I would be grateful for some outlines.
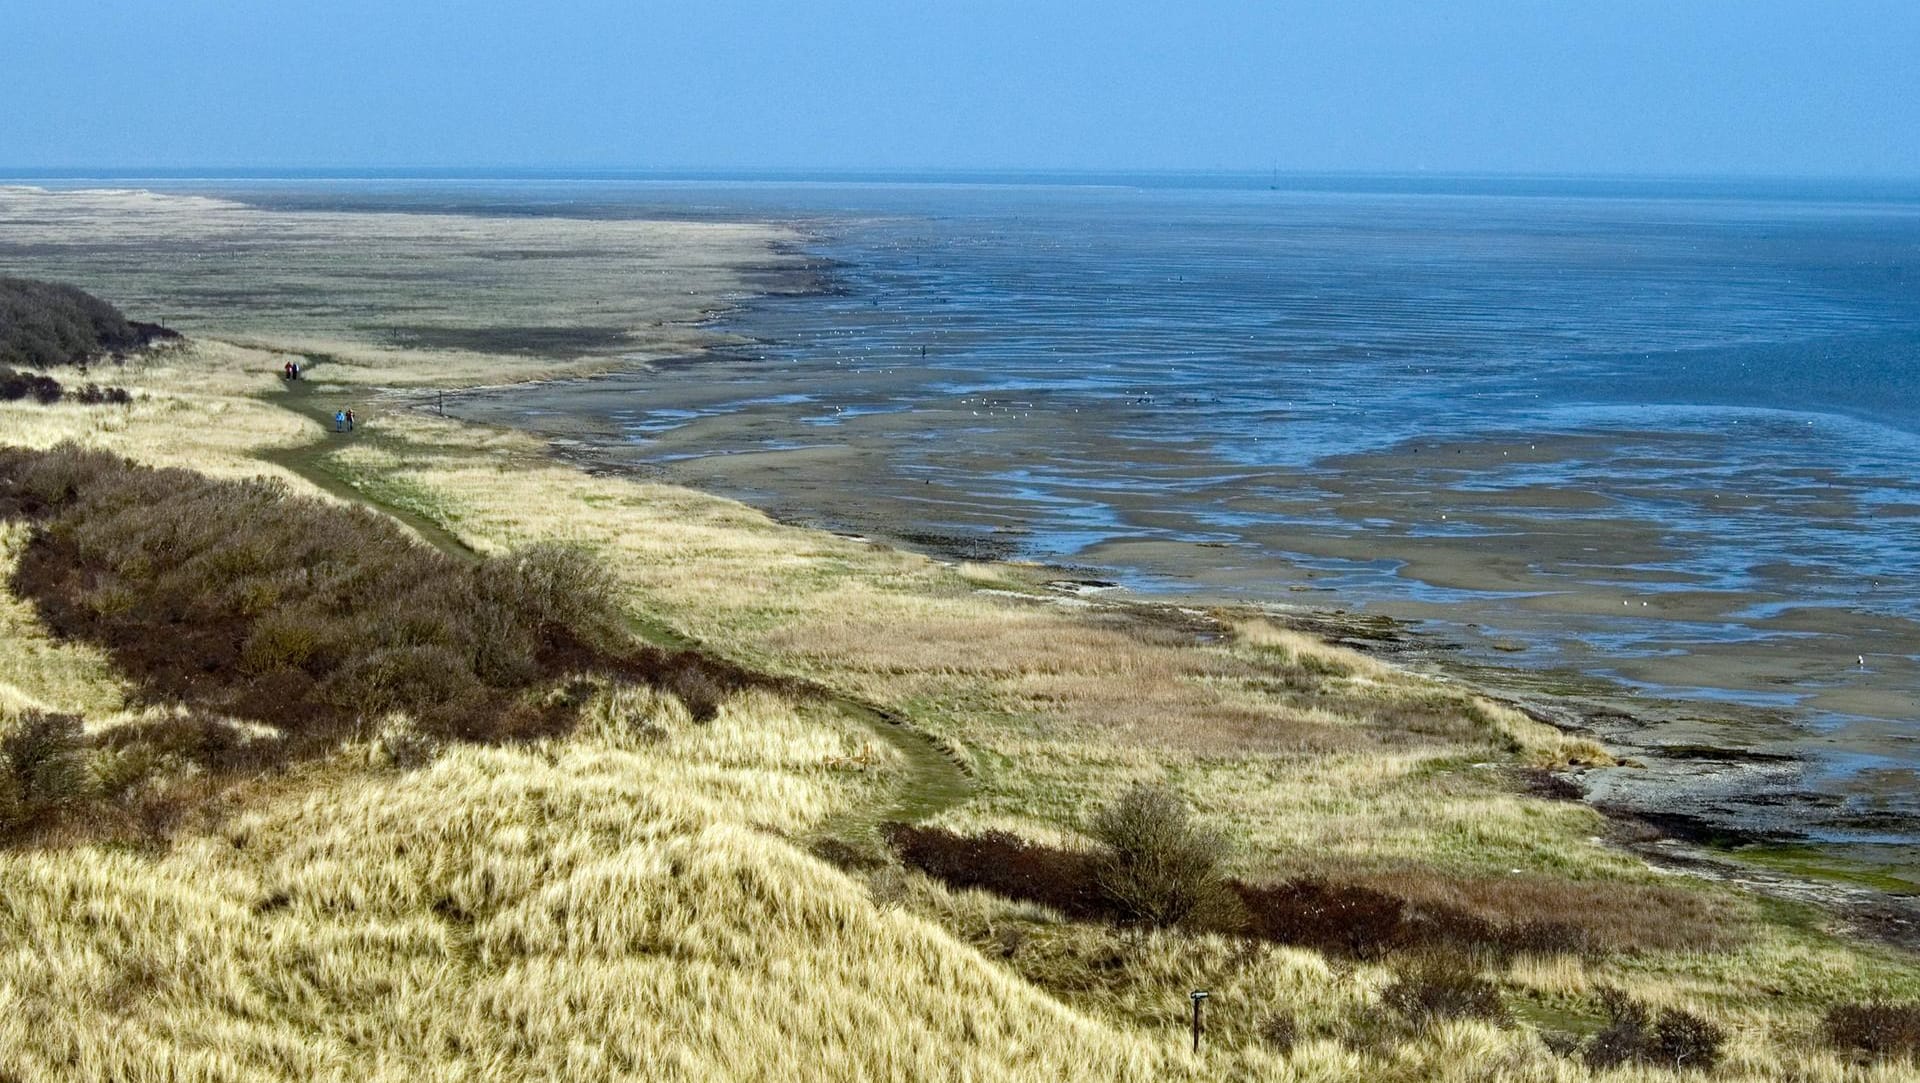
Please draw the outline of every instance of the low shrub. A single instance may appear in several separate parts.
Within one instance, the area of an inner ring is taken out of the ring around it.
[[[402,716],[386,719],[370,742],[369,751],[373,762],[402,770],[411,770],[430,764],[442,750],[441,742],[430,736],[418,732]]]
[[[585,642],[602,647],[616,647],[623,634],[616,581],[599,561],[582,549],[559,543],[542,541],[481,565],[474,578],[477,592],[498,602],[502,609],[519,615],[534,627],[555,626],[568,628]]]
[[[813,841],[808,849],[813,855],[845,871],[864,873],[871,872],[886,865],[886,853],[877,850],[871,842],[864,843],[834,836],[825,836]]]
[[[902,863],[957,889],[976,888],[991,891],[1004,897],[1046,905],[1074,918],[1113,920],[1118,914],[1100,890],[1094,872],[1094,857],[1090,853],[1032,843],[1003,830],[967,835],[936,827],[894,823],[884,829],[885,840]]]
[[[5,813],[0,828],[15,829],[29,825],[48,814],[87,798],[89,791],[84,729],[77,716],[30,710],[23,713],[0,733],[0,813]]]
[[[192,703],[212,713],[259,719],[324,741],[361,726],[362,720],[404,711],[429,731],[476,740],[551,730],[556,723],[529,715],[524,695],[536,684],[568,672],[602,670],[674,687],[696,712],[710,717],[726,694],[751,682],[751,675],[693,654],[626,646],[612,581],[588,554],[547,544],[470,564],[425,547],[383,515],[294,495],[275,481],[216,481],[183,470],[156,470],[68,445],[49,452],[0,451],[0,511],[38,520],[12,581],[57,633],[102,644],[156,695]]]
[[[728,680],[727,675],[699,662],[696,655],[683,655],[675,662],[665,667],[659,676],[659,686],[679,699],[695,722],[708,722],[717,716],[720,706],[733,691],[735,682]]]
[[[24,373],[0,365],[0,401],[17,401],[30,398],[43,405],[50,405],[59,401],[64,397],[85,405],[118,404],[132,403],[132,394],[123,388],[102,386],[92,383],[70,390],[53,377],[36,373]]]
[[[147,756],[185,762],[207,772],[257,771],[270,767],[282,760],[278,747],[284,739],[277,735],[246,731],[225,720],[194,712],[183,712],[116,726],[104,731],[91,741],[94,748],[107,753],[139,752]]]
[[[83,786],[84,764],[80,756],[85,732],[78,716],[30,710],[23,713],[0,739],[0,756],[4,757],[8,773],[22,800],[30,804],[52,805],[62,803],[76,795]]]
[[[1669,1008],[1661,1011],[1655,1021],[1650,1060],[1654,1064],[1679,1070],[1712,1071],[1722,1059],[1726,1033],[1719,1025],[1701,1016],[1681,1009]]]
[[[1920,1002],[1871,1001],[1842,1003],[1829,1008],[1823,1021],[1825,1034],[1830,1043],[1839,1048],[1863,1054],[1876,1059],[1920,1058]]]
[[[1124,921],[1156,927],[1190,924],[1219,926],[1232,898],[1219,870],[1228,849],[1223,835],[1195,823],[1185,800],[1165,787],[1136,784],[1113,802],[1099,810],[1088,825],[1088,833],[1102,845],[1090,866],[1096,884]]]
[[[1252,885],[1237,881],[1233,886],[1246,917],[1247,934],[1277,943],[1295,945],[1362,958],[1376,958],[1405,945],[1410,939],[1406,902],[1397,896],[1365,886],[1332,883],[1321,879],[1304,878],[1266,885]]]
[[[1656,1015],[1647,1007],[1618,990],[1607,989],[1600,992],[1601,1005],[1609,1017],[1609,1023],[1586,1044],[1582,1052],[1584,1062],[1593,1070],[1608,1070],[1632,1063],[1676,1070],[1710,1071],[1720,1062],[1727,1033],[1710,1020],[1679,1008],[1664,1008]]]
[[[0,401],[16,401],[31,398],[43,405],[55,403],[63,396],[64,389],[57,379],[40,374],[19,372],[9,368],[0,367]]]
[[[1416,898],[1369,882],[1308,876],[1260,885],[1219,876],[1217,841],[1194,829],[1172,797],[1131,793],[1102,813],[1101,848],[1077,850],[1035,844],[1003,831],[971,836],[938,828],[893,826],[888,843],[903,863],[956,888],[978,888],[1055,907],[1070,916],[1119,924],[1170,924],[1371,960],[1404,951],[1448,951],[1497,955],[1591,952],[1626,944],[1614,930],[1652,913],[1636,887],[1610,894],[1603,885],[1570,885],[1568,898],[1581,900],[1580,923],[1532,917],[1499,920],[1469,906],[1501,913],[1496,903],[1559,896],[1543,885],[1529,885],[1512,898],[1481,898],[1483,884],[1464,879],[1452,893],[1439,873],[1400,874],[1422,893]],[[1651,943],[1703,943],[1710,932],[1684,928],[1646,934]]]
[[[1262,1020],[1257,1029],[1257,1034],[1262,1044],[1276,1054],[1284,1056],[1291,1052],[1299,1039],[1299,1027],[1294,1014],[1285,1010],[1276,1012]]]
[[[1465,958],[1436,955],[1423,957],[1413,964],[1396,970],[1395,976],[1382,991],[1382,1001],[1411,1024],[1423,1028],[1439,1021],[1471,1018],[1505,1024],[1512,1017],[1502,998],[1499,986],[1484,977]]]
[[[207,776],[145,812],[119,811],[149,824],[180,822],[193,811],[193,794],[211,796],[230,772],[254,770],[332,749],[347,739],[371,739],[391,715],[406,715],[421,739],[392,758],[412,762],[437,740],[511,741],[551,736],[574,724],[579,699],[540,693],[587,672],[675,692],[698,718],[711,718],[730,694],[753,685],[789,686],[695,652],[664,650],[627,643],[613,581],[584,553],[551,544],[472,563],[438,552],[378,513],[294,495],[273,480],[218,481],[187,471],[146,468],[105,453],[66,445],[45,452],[0,447],[0,517],[24,517],[35,524],[9,582],[56,635],[100,645],[152,702],[186,705],[187,719],[123,728],[101,737],[116,794],[136,794],[143,764],[194,764]],[[30,819],[49,787],[36,776],[13,782],[7,816]],[[266,722],[280,737],[260,742],[211,717]]]
[[[75,401],[84,405],[124,405],[132,402],[132,394],[124,388],[108,386],[104,387],[93,383],[89,383],[74,391],[69,392],[69,396]]]

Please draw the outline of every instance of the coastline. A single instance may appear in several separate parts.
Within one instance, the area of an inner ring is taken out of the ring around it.
[[[144,248],[176,235],[209,228],[265,230],[282,245],[351,244],[402,245],[442,232],[449,222],[477,230],[471,252],[497,247],[542,253],[604,276],[602,252],[657,260],[659,245],[718,244],[715,255],[695,258],[704,276],[686,282],[670,310],[648,301],[619,352],[555,363],[526,353],[495,356],[416,351],[282,330],[275,321],[276,306],[251,316],[239,344],[328,356],[327,381],[431,410],[498,393],[590,388],[626,373],[677,370],[703,375],[723,360],[753,368],[761,345],[738,335],[740,310],[771,297],[796,299],[847,292],[840,265],[818,253],[821,238],[787,224],[665,223],[554,218],[492,222],[456,214],[277,212],[197,197],[125,193],[47,193],[14,189],[0,193],[40,216],[39,234],[20,238],[46,245],[83,228]],[[1507,665],[1484,645],[1470,653],[1453,634],[1422,632],[1423,620],[1349,614],[1310,577],[1282,601],[1252,602],[1221,591],[1193,591],[1172,580],[1142,601],[1259,614],[1334,633],[1341,642],[1435,675],[1491,690],[1571,732],[1600,737],[1648,768],[1597,779],[1597,802],[1658,814],[1673,833],[1697,841],[1776,846],[1809,842],[1805,819],[1833,815],[1832,803],[1800,785],[1807,758],[1791,746],[1789,725],[1776,711],[1675,701],[1571,670]],[[541,424],[516,426],[539,434],[555,455],[585,467],[686,484],[748,501],[782,521],[866,536],[951,561],[1004,559],[1015,554],[1020,538],[948,531],[905,520],[856,514],[822,523],[818,511],[848,493],[822,490],[796,504],[779,493],[756,494],[720,475],[689,477],[686,470],[663,470],[618,454],[622,439],[581,414],[555,431],[548,413]],[[1037,573],[1044,579],[1109,579],[1108,569],[1070,564]],[[868,475],[880,465],[851,458],[827,469],[839,479]],[[1185,546],[1172,555],[1188,569],[1222,551]],[[1837,860],[1828,872],[1843,876],[1862,871],[1850,860]],[[142,276],[131,283],[150,292],[161,288]],[[384,239],[365,243],[371,226]],[[1881,830],[1913,831],[1883,821]],[[589,294],[606,289],[587,280]],[[742,459],[726,456],[729,471]]]
[[[158,857],[107,855],[100,870],[59,852],[2,854],[22,891],[73,899],[72,877],[141,900],[154,881],[192,885],[180,913],[238,915],[220,935],[196,931],[205,956],[254,980],[293,964],[257,943],[304,946],[298,922],[320,923],[330,942],[386,944],[396,922],[420,931],[399,972],[448,976],[406,1014],[472,1026],[471,1004],[502,980],[488,921],[443,904],[483,876],[523,928],[558,945],[555,982],[515,993],[550,1012],[604,1004],[672,1024],[659,1043],[712,1055],[716,1034],[753,1034],[762,1006],[804,1004],[777,1029],[788,1040],[843,1033],[848,1002],[870,1003],[879,1025],[921,1038],[861,1063],[936,1072],[961,1064],[981,1078],[1264,1078],[1309,1066],[1327,1078],[1425,1077],[1460,1066],[1456,1042],[1386,1036],[1387,1048],[1358,1045],[1399,962],[1280,946],[1253,951],[1227,937],[1114,930],[905,872],[868,836],[876,819],[904,815],[953,832],[1007,831],[1044,843],[1081,844],[1086,814],[1132,781],[1169,781],[1233,838],[1236,876],[1317,878],[1484,899],[1502,921],[1542,916],[1532,899],[1564,900],[1548,917],[1595,921],[1601,948],[1481,959],[1520,1021],[1510,1029],[1472,1023],[1471,1041],[1532,1078],[1572,1072],[1541,1036],[1604,1026],[1594,998],[1616,987],[1649,1004],[1690,1006],[1736,1028],[1734,1078],[1854,1078],[1836,1054],[1806,1044],[1828,1004],[1914,989],[1911,944],[1847,887],[1775,888],[1737,871],[1662,872],[1550,779],[1610,759],[1601,748],[1450,680],[1382,660],[1420,660],[1398,627],[1360,615],[1199,606],[1133,597],[1045,567],[940,561],[897,546],[781,523],[736,500],[579,464],[523,430],[438,418],[433,386],[380,386],[373,366],[323,358],[295,392],[273,374],[287,354],[206,339],[125,370],[137,401],[114,411],[0,405],[22,442],[45,447],[63,438],[225,477],[277,476],[294,491],[368,504],[459,550],[489,555],[556,540],[588,550],[614,575],[637,628],[656,642],[691,643],[757,673],[812,682],[846,703],[882,705],[970,781],[965,802],[919,801],[933,777],[837,702],[782,712],[757,699],[709,726],[672,722],[669,738],[614,742],[594,727],[551,743],[456,749],[421,769],[368,768],[350,757],[280,784],[294,800],[260,794],[213,834]],[[1164,1016],[1167,989],[1214,989],[1214,1047],[1196,1059]],[[1299,1012],[1309,1037],[1293,1055],[1263,1045],[1259,1028],[1276,1000]],[[343,398],[361,405],[362,429],[337,436],[322,419]],[[676,1014],[684,971],[714,991],[695,1015]],[[351,1021],[355,1033],[388,1034],[385,993]],[[566,1033],[606,1033],[605,1017],[582,1014]],[[488,376],[547,375],[507,357]],[[662,968],[663,985],[626,980],[639,965]],[[256,1031],[281,1022],[245,1001]],[[976,1023],[1012,1039],[981,1042]],[[590,966],[596,985],[568,984]]]
[[[1620,766],[1561,768],[1573,791],[1545,788],[1542,792],[1582,801],[1615,823],[1610,842],[1661,866],[1794,901],[1814,903],[1847,920],[1859,935],[1920,948],[1920,866],[1902,846],[1880,848],[1875,858],[1857,858],[1859,844],[1810,839],[1792,812],[1834,807],[1799,784],[1806,757],[1793,749],[1793,724],[1777,716],[1748,715],[1741,730],[1701,718],[1699,703],[1647,697],[1595,675],[1538,671],[1458,660],[1459,645],[1409,622],[1330,606],[1263,604],[1180,596],[1174,589],[1143,596],[1098,575],[1108,570],[1079,565],[1014,562],[966,541],[954,543],[934,534],[854,533],[823,526],[813,518],[771,515],[776,523],[919,553],[957,568],[983,564],[1007,574],[1022,586],[998,592],[1009,599],[1072,610],[1101,610],[1154,626],[1175,628],[1197,644],[1218,637],[1237,620],[1266,619],[1425,677],[1461,684],[1572,736],[1597,740],[1618,758]],[[660,479],[657,471],[596,453],[593,441],[534,432],[556,458],[594,476]],[[1761,861],[1792,847],[1800,851],[1792,861]]]
[[[663,466],[625,454],[627,438],[604,427],[590,411],[557,415],[543,409],[538,424],[515,423],[513,409],[473,411],[470,404],[499,395],[518,403],[543,400],[546,391],[536,382],[448,390],[447,413],[470,423],[502,425],[538,437],[556,457],[590,473],[684,485],[750,504],[783,524],[894,546],[955,565],[1012,562],[1019,578],[1039,590],[1029,600],[1146,611],[1225,614],[1224,619],[1268,618],[1419,673],[1479,690],[1571,735],[1600,740],[1631,766],[1576,771],[1582,798],[1622,825],[1618,837],[1648,859],[1779,888],[1785,897],[1804,897],[1807,884],[1832,886],[1834,899],[1883,901],[1920,892],[1920,861],[1897,843],[1920,837],[1920,817],[1886,813],[1850,814],[1840,799],[1805,783],[1815,759],[1804,747],[1808,724],[1787,710],[1674,696],[1572,666],[1526,666],[1502,662],[1506,640],[1482,641],[1469,652],[1458,617],[1446,621],[1443,605],[1421,616],[1395,617],[1372,610],[1348,611],[1337,594],[1321,603],[1315,596],[1338,588],[1300,587],[1298,601],[1265,601],[1193,589],[1163,575],[1156,589],[1135,592],[1111,565],[1018,560],[1018,538],[945,531],[904,520],[835,512],[830,491],[808,488],[813,497],[740,485],[733,469],[753,453],[716,456],[717,473],[690,478],[680,462]],[[1893,902],[1870,924],[1906,939],[1920,926],[1920,901]],[[658,364],[695,372],[719,358],[750,365],[756,362],[736,341]],[[846,479],[870,475],[877,465],[824,447],[816,452]],[[617,371],[567,380],[568,388],[623,387]],[[811,289],[782,290],[789,299],[845,290],[823,274]],[[727,324],[748,298],[712,310],[709,322]],[[1202,560],[1189,545],[1178,559]],[[1134,583],[1157,573],[1135,568]],[[1873,837],[1865,842],[1847,838],[1849,831]]]

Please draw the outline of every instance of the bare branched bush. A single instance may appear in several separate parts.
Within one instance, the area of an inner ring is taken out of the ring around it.
[[[1110,902],[1100,891],[1093,875],[1094,858],[1084,852],[1030,843],[1006,831],[991,831],[976,835],[964,835],[941,828],[895,823],[885,827],[886,842],[902,863],[956,888],[982,888],[1007,897],[1047,905],[1069,916],[1083,918],[1111,918]]]
[[[497,595],[505,608],[521,616],[535,626],[563,627],[592,645],[603,646],[615,641],[622,631],[616,581],[599,560],[584,548],[553,542],[541,542],[484,563],[476,575],[476,587],[484,594]]]
[[[430,735],[420,733],[404,716],[392,716],[384,720],[369,746],[370,753],[375,762],[402,770],[411,770],[430,764],[442,749],[442,743]]]
[[[1510,1021],[1510,1013],[1503,1000],[1498,985],[1482,976],[1469,960],[1459,956],[1433,954],[1397,970],[1393,979],[1382,991],[1383,1002],[1413,1025],[1423,1028],[1441,1021],[1470,1018],[1502,1023]]]
[[[339,734],[360,719],[404,711],[427,728],[483,738],[521,692],[562,666],[591,666],[617,644],[618,611],[610,581],[583,552],[549,544],[470,565],[430,549],[383,516],[293,495],[276,481],[214,481],[186,471],[140,468],[108,454],[64,446],[49,452],[0,453],[0,509],[41,521],[14,575],[14,590],[33,600],[56,633],[103,643],[128,670],[160,693],[320,737]]]
[[[76,716],[31,710],[22,713],[0,736],[0,811],[9,815],[9,821],[0,826],[17,828],[45,815],[85,799],[90,789],[82,721]]]
[[[1874,1059],[1920,1058],[1920,1002],[1871,1001],[1836,1004],[1827,1010],[1823,1021],[1825,1033],[1830,1043],[1839,1048],[1860,1053]]]
[[[1158,927],[1189,923],[1215,923],[1232,908],[1232,897],[1220,872],[1228,848],[1225,837],[1194,822],[1186,800],[1165,787],[1137,784],[1096,813],[1087,830],[1103,847],[1092,862],[1095,882],[1127,921]]]
[[[1607,1070],[1630,1064],[1655,1066],[1675,1070],[1711,1071],[1720,1061],[1726,1037],[1725,1029],[1705,1018],[1680,1008],[1665,1008],[1656,1015],[1647,1007],[1615,988],[1600,991],[1601,1006],[1609,1015],[1609,1023],[1588,1042],[1583,1051],[1583,1060],[1594,1070]]]
[[[1284,1056],[1291,1052],[1299,1038],[1299,1026],[1293,1013],[1282,1010],[1270,1015],[1260,1023],[1257,1032],[1262,1044],[1274,1053]]]

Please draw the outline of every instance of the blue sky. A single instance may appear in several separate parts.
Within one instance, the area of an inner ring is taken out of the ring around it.
[[[1920,2],[1674,0],[1349,2],[1068,2],[791,0],[787,2],[367,2],[0,0],[0,167],[457,167],[688,169],[1270,169],[1305,171],[1920,176]]]

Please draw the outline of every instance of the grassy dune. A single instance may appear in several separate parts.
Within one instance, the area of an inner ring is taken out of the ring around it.
[[[1610,827],[1585,805],[1528,795],[1529,770],[1604,760],[1605,752],[1465,690],[1409,675],[1243,614],[1062,603],[1025,567],[960,566],[776,523],[747,507],[698,492],[575,471],[526,437],[373,406],[364,432],[336,440],[312,419],[346,365],[324,361],[297,393],[277,382],[280,354],[207,340],[126,368],[131,406],[0,404],[6,442],[44,448],[65,440],[221,477],[276,476],[298,492],[389,508],[480,555],[561,540],[598,555],[636,628],[835,695],[747,689],[701,724],[670,694],[599,683],[570,734],[528,742],[448,745],[422,762],[396,756],[378,731],[352,734],[334,752],[235,782],[191,822],[152,846],[50,841],[0,852],[0,1076],[21,1079],[1099,1079],[1544,1080],[1702,1078],[1698,1073],[1631,1064],[1598,1073],[1548,1043],[1603,1027],[1602,989],[1619,989],[1650,1009],[1684,1008],[1728,1033],[1716,1079],[1888,1080],[1912,1078],[1912,1063],[1859,1061],[1822,1038],[1821,1015],[1835,1002],[1920,999],[1920,970],[1908,954],[1842,939],[1821,915],[1652,868],[1603,841]],[[1499,1017],[1416,1018],[1395,1007],[1409,959],[1327,953],[1213,933],[1121,930],[980,890],[956,890],[887,858],[873,828],[903,808],[960,833],[1002,828],[1040,844],[1081,845],[1091,811],[1136,780],[1173,786],[1230,842],[1229,873],[1255,884],[1310,876],[1498,919],[1546,909],[1594,938],[1578,952],[1471,951],[1453,964],[1492,988]],[[0,597],[0,712],[75,711],[95,734],[156,710],[98,648],[49,638],[31,605]],[[1206,1050],[1188,1052],[1186,992],[1211,989]],[[28,538],[18,523],[0,530],[0,572],[10,572]],[[860,713],[861,703],[893,711],[905,730]]]

